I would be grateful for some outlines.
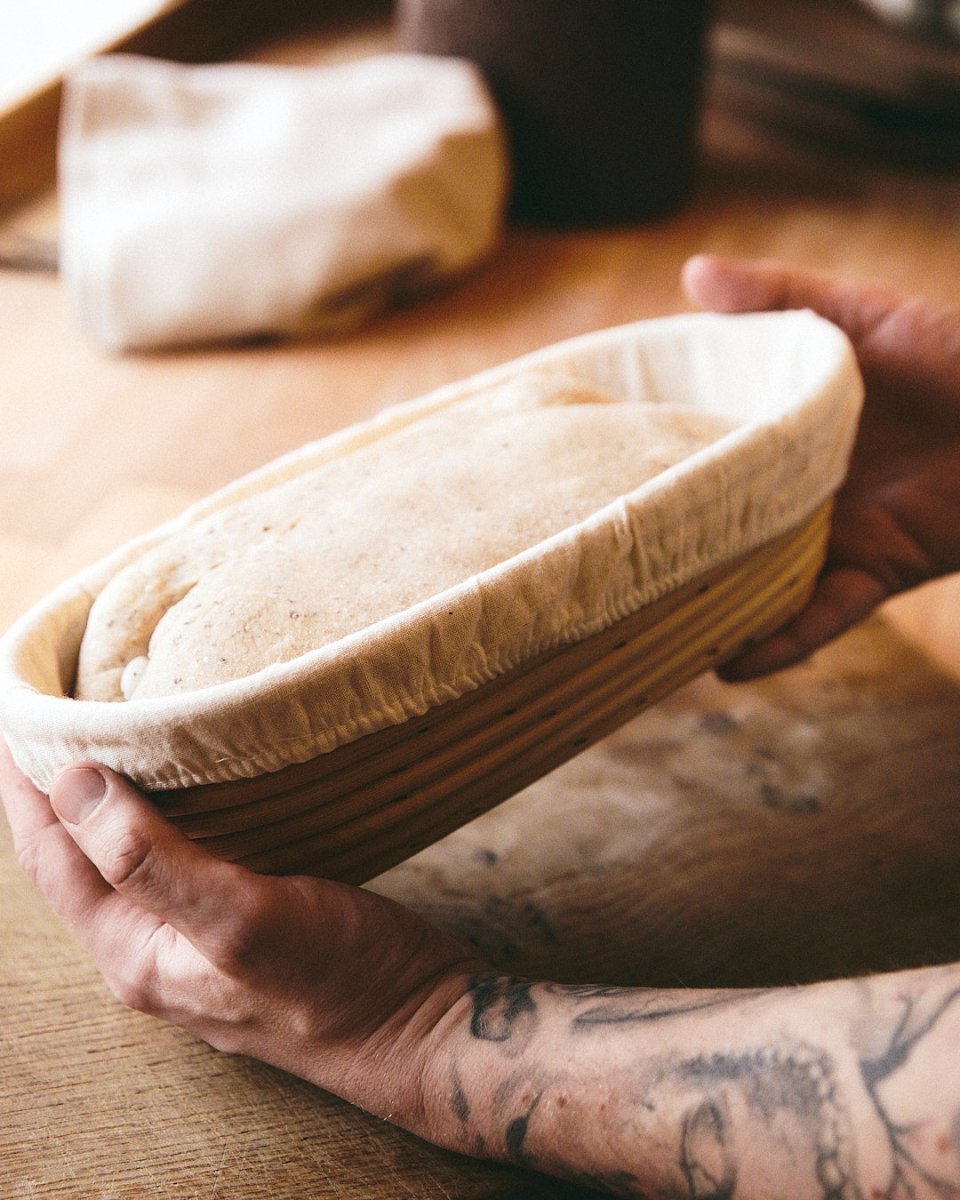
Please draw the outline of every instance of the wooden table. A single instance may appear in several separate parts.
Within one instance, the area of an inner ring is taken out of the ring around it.
[[[107,357],[83,338],[54,275],[0,272],[0,627],[71,570],[266,459],[407,397],[555,340],[627,320],[683,310],[678,269],[695,250],[777,256],[807,265],[873,278],[944,300],[955,300],[960,272],[960,176],[897,168],[764,131],[731,114],[718,87],[708,98],[700,176],[690,203],[678,216],[654,226],[571,232],[511,227],[498,254],[463,284],[346,339],[125,357]],[[472,1163],[427,1146],[304,1084],[255,1063],[218,1054],[177,1030],[119,1008],[66,930],[19,873],[4,825],[0,837],[0,1187],[3,1197],[86,1200],[254,1199],[415,1197],[419,1200],[587,1195],[518,1171]],[[954,580],[890,606],[890,614],[916,654],[960,675],[960,626]],[[7,215],[0,233],[50,237],[56,226],[55,201],[48,196]],[[294,61],[377,46],[380,32],[362,30],[346,44],[312,40],[275,46],[271,56]],[[472,896],[474,928],[482,926],[485,896]],[[949,686],[939,675],[944,714],[955,712]]]

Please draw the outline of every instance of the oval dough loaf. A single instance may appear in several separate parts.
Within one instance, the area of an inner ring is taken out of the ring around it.
[[[731,422],[687,406],[621,402],[565,374],[534,372],[415,422],[275,488],[232,505],[182,529],[120,571],[94,601],[79,654],[76,698],[115,701],[158,697],[236,679],[340,639],[446,590],[576,523],[726,433]]]

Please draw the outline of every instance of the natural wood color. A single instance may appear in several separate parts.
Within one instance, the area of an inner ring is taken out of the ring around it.
[[[307,26],[345,24],[350,26],[388,11],[387,0],[322,0],[307,7],[294,0],[277,0],[266,6],[259,0],[166,0],[156,16],[99,48],[102,53],[117,52],[155,56],[182,62],[214,62],[257,52],[264,39]],[[55,74],[37,90],[0,111],[0,211],[19,207],[55,183],[56,145],[63,88],[62,76]]]
[[[55,175],[55,145],[61,96],[60,84],[54,84],[40,90],[0,116],[0,161],[5,165],[0,181],[0,207],[17,205],[53,183]]]
[[[496,257],[460,286],[341,341],[230,347],[194,354],[104,356],[83,337],[55,276],[0,273],[0,624],[5,624],[56,580],[221,484],[285,451],[397,402],[567,336],[686,308],[677,273],[686,256],[699,250],[774,256],[955,303],[960,275],[960,177],[901,167],[813,140],[794,141],[710,96],[704,122],[699,182],[687,208],[655,226],[569,231],[513,227]],[[442,1153],[277,1071],[216,1053],[177,1031],[121,1008],[112,1000],[82,949],[22,875],[0,820],[0,1196],[68,1200],[192,1200],[193,1196],[285,1200],[536,1200],[588,1193]],[[861,678],[876,669],[873,694],[882,693],[887,669],[904,695],[902,728],[888,715],[895,750],[889,762],[867,756],[843,765],[848,778],[888,779],[886,846],[890,860],[932,810],[959,811],[957,789],[931,760],[918,783],[905,760],[932,727],[953,738],[956,708],[939,667],[960,673],[960,579],[950,579],[889,605],[886,613],[923,648],[925,671],[914,674],[917,654],[881,654],[869,629],[831,658],[847,727],[856,721]],[[797,873],[779,881],[782,904],[752,904],[753,910],[790,907],[807,939],[818,937],[817,902],[834,913],[843,888],[855,926],[873,930],[869,965],[887,944],[873,901],[875,842],[865,843],[856,817],[872,808],[867,796],[853,815],[840,805],[803,862],[785,854],[793,829],[765,804],[706,814],[698,780],[671,759],[656,775],[658,812],[687,823],[690,842],[712,858],[712,838],[726,830],[729,871],[755,875],[760,895],[782,861]],[[956,896],[956,821],[938,839],[927,829],[930,854],[904,883],[916,893],[904,916],[900,893],[886,897],[883,915],[900,920],[898,939],[918,956],[942,953],[948,939],[933,937],[933,898]],[[657,841],[646,860],[623,858],[601,889],[593,876],[564,879],[556,886],[592,912],[594,941],[605,938],[606,964],[632,939],[616,895],[634,886],[656,890],[670,872]],[[764,774],[783,730],[812,736],[817,756],[830,757],[832,739],[802,670],[772,681],[782,706],[745,752]],[[490,884],[479,839],[452,862],[463,933],[482,931],[495,951],[501,926],[519,919]],[[687,963],[709,973],[675,877],[676,898],[657,927],[657,979],[688,980]],[[760,705],[753,686],[723,689],[706,678],[670,698],[640,720],[689,730],[701,702],[705,721],[719,705]],[[592,813],[570,797],[564,822],[544,803],[541,832],[556,856],[567,843],[590,848]],[[354,38],[285,42],[269,51],[289,61],[320,61],[357,52]],[[56,233],[56,206],[48,196],[0,227],[46,238]],[[451,907],[426,864],[404,896],[445,918]],[[768,982],[802,976],[800,935],[768,954]],[[739,944],[735,887],[700,930],[705,938],[720,927],[722,946]],[[823,869],[836,841],[860,859],[861,891],[854,893],[842,872]],[[529,812],[520,796],[480,820],[504,822],[497,845],[505,854],[515,833],[510,811]],[[566,949],[562,924],[555,942],[544,936],[533,968],[550,972]],[[682,864],[686,887],[708,893],[692,852]],[[780,838],[776,856],[757,851],[757,830]],[[843,940],[836,928],[829,967],[844,968]],[[623,978],[644,979],[643,957],[622,965]],[[363,49],[381,44],[365,30]]]

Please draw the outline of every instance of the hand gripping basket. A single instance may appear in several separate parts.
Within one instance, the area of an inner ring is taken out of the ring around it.
[[[740,316],[688,315],[637,323],[564,342],[438,391],[301,449],[241,479],[63,584],[15,624],[0,643],[0,725],[18,764],[45,791],[59,770],[79,759],[95,759],[132,777],[176,824],[217,854],[267,872],[309,872],[356,883],[371,878],[516,792],[696,675],[788,620],[803,606],[822,564],[832,495],[844,477],[859,415],[863,389],[852,350],[839,329],[804,311]],[[733,418],[734,430],[573,527],[419,605],[329,645],[232,682],[160,699],[110,703],[70,699],[78,650],[93,597],[120,568],[180,527],[529,369],[562,365],[606,391],[643,404],[685,402]]]

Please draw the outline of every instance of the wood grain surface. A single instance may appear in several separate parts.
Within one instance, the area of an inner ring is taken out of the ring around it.
[[[0,272],[0,627],[75,568],[259,463],[383,407],[555,340],[633,319],[684,310],[678,270],[696,250],[775,256],[954,302],[960,275],[960,176],[850,154],[816,138],[795,138],[708,91],[698,183],[684,211],[658,225],[582,231],[511,227],[498,254],[462,284],[340,341],[250,345],[187,353],[109,357],[85,340],[54,273]],[[221,1197],[456,1200],[587,1196],[584,1191],[440,1152],[278,1071],[216,1053],[181,1032],[119,1008],[74,940],[21,875],[0,821],[0,1195],[16,1200],[172,1200]],[[948,580],[901,601],[815,672],[786,673],[772,692],[747,686],[735,694],[755,715],[739,727],[741,762],[769,772],[755,809],[767,821],[793,819],[782,774],[816,766],[842,782],[851,762],[869,762],[888,817],[884,855],[911,842],[911,925],[901,923],[886,942],[884,920],[897,909],[906,871],[868,865],[867,848],[848,836],[847,851],[861,857],[848,894],[851,913],[871,904],[871,881],[886,881],[875,919],[834,930],[829,953],[776,925],[777,905],[766,905],[763,930],[734,890],[713,914],[745,957],[725,960],[728,973],[750,976],[748,952],[779,951],[755,972],[771,979],[959,954],[956,914],[960,830],[944,816],[958,808],[960,771],[944,748],[955,742],[960,666],[957,580]],[[542,841],[528,835],[536,807],[518,798],[483,820],[497,820],[497,839],[443,844],[375,885],[470,933],[507,967],[526,966],[576,979],[597,971],[624,979],[718,979],[719,966],[690,970],[709,934],[709,921],[683,920],[683,870],[670,873],[671,904],[645,942],[632,937],[631,892],[659,852],[649,841],[621,853],[600,890],[573,886],[585,871],[602,880],[610,862],[584,825],[554,822]],[[703,791],[682,743],[659,737],[656,807],[684,819],[688,848],[698,841],[696,806],[679,802]],[[553,897],[568,897],[551,927],[524,889],[493,887],[487,867],[504,854],[523,830],[525,879],[550,876]],[[631,759],[622,741],[567,782],[582,806],[603,795],[612,838],[625,809],[610,799],[615,774]],[[380,28],[361,28],[344,39],[309,38],[275,44],[265,53],[281,61],[324,61],[384,45]],[[717,714],[729,693],[714,682],[695,685],[661,714],[712,737],[733,718]],[[0,237],[56,238],[56,198],[46,196],[4,217]],[[845,875],[807,893],[800,871],[815,876],[821,865],[814,853],[783,860],[796,904],[841,906]],[[609,931],[606,954],[579,959],[592,894],[605,897],[599,920]],[[727,863],[757,863],[756,843],[725,809]],[[783,725],[802,732],[789,771],[761,754]],[[886,702],[884,731],[903,735],[889,763],[866,727]],[[851,810],[835,808],[835,820],[814,832],[842,838]],[[925,838],[905,838],[912,818],[940,831]],[[927,747],[919,785],[909,755]],[[796,825],[782,826],[783,845],[796,845]],[[826,699],[844,694],[843,722]],[[646,791],[631,812],[642,825]],[[690,897],[700,877],[690,868]]]

